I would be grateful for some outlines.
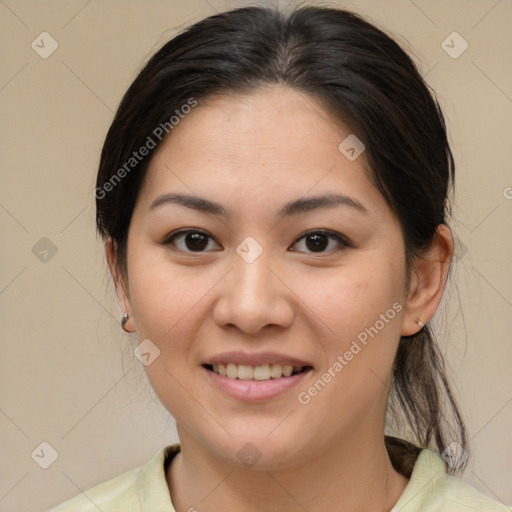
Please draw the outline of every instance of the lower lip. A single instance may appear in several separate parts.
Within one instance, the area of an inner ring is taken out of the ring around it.
[[[260,381],[256,380],[244,380],[225,377],[218,374],[203,367],[202,369],[207,373],[211,380],[218,388],[231,397],[248,402],[255,402],[267,400],[275,397],[299,384],[313,369],[309,369],[293,376]]]

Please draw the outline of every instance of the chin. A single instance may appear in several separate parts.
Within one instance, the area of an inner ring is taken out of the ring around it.
[[[205,444],[218,456],[225,459],[230,465],[234,465],[239,469],[244,469],[254,471],[276,471],[296,467],[302,463],[307,456],[307,452],[311,451],[312,456],[315,450],[312,439],[303,439],[302,435],[297,435],[283,428],[279,433],[274,421],[272,428],[247,428],[243,433],[237,434],[232,431],[233,439],[223,436],[223,440],[214,440],[210,438]]]

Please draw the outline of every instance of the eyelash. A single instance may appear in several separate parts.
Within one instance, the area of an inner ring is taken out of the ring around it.
[[[300,236],[295,243],[308,237],[314,235],[324,235],[336,241],[339,245],[335,250],[337,251],[352,247],[353,247],[352,243],[347,239],[338,233],[327,230],[319,229],[317,230],[312,230],[305,233]],[[183,252],[187,254],[201,254],[209,251],[186,251],[179,249],[174,246],[174,241],[180,236],[184,236],[191,233],[200,234],[212,240],[214,239],[207,233],[199,229],[185,229],[172,233],[163,240],[162,245],[167,246],[173,246],[172,250]],[[306,252],[308,254],[325,254],[333,251],[331,250],[327,251],[313,252],[315,251]],[[303,252],[305,251],[292,251],[295,252]]]

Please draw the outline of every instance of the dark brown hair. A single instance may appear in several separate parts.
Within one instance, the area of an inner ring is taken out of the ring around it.
[[[318,7],[302,7],[285,14],[271,8],[249,7],[214,15],[195,24],[165,44],[147,63],[127,91],[118,109],[103,146],[95,190],[98,232],[104,239],[111,237],[116,247],[120,272],[125,275],[127,235],[134,207],[151,155],[126,167],[132,155],[151,140],[157,146],[172,129],[171,117],[179,114],[183,106],[217,93],[242,93],[271,84],[282,84],[315,97],[335,116],[344,122],[366,146],[365,153],[373,181],[399,219],[404,236],[408,275],[414,261],[432,242],[438,225],[446,222],[448,199],[454,176],[454,162],[447,138],[444,119],[437,101],[410,58],[392,38],[357,15],[343,10]],[[467,446],[465,427],[447,381],[442,357],[429,327],[425,326],[418,334],[401,338],[396,356],[389,406],[398,425],[409,426],[414,442],[420,447],[436,447],[441,452],[455,440],[464,450]]]

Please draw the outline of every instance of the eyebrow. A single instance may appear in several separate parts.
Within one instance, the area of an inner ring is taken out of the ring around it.
[[[341,194],[328,193],[322,195],[299,199],[288,202],[284,205],[278,213],[280,217],[290,216],[307,212],[316,209],[343,206],[353,209],[362,213],[368,213],[368,211],[361,202],[348,196]],[[199,211],[215,215],[219,215],[228,218],[232,217],[230,213],[225,207],[218,203],[196,196],[177,193],[169,193],[160,196],[153,201],[149,207],[149,211],[165,204],[175,204]]]

